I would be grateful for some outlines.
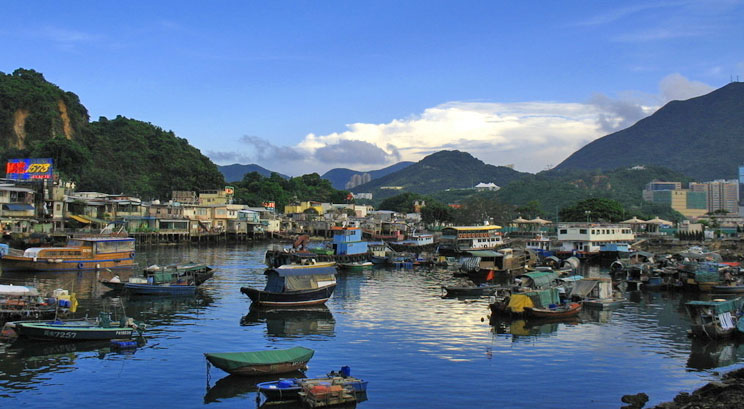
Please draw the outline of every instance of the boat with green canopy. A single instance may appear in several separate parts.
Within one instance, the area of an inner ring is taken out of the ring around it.
[[[210,364],[226,372],[236,375],[245,375],[252,376],[259,375],[280,374],[300,370],[305,368],[307,363],[313,356],[315,351],[311,349],[302,347],[294,347],[289,349],[246,352],[210,353],[204,353],[205,357]]]

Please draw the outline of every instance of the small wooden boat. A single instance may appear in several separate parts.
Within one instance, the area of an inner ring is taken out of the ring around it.
[[[262,393],[268,401],[285,400],[292,400],[299,399],[299,394],[303,389],[303,385],[311,384],[314,385],[320,384],[329,385],[340,385],[344,388],[355,393],[364,393],[367,389],[368,382],[350,375],[350,370],[348,366],[343,366],[339,372],[331,371],[326,377],[316,378],[286,378],[257,384],[258,391]]]
[[[248,352],[214,353],[204,353],[205,357],[209,363],[220,369],[231,374],[238,375],[247,375],[252,376],[257,375],[280,374],[299,370],[305,368],[307,363],[314,354],[314,350],[302,347],[295,347],[290,349],[280,350],[271,350]]]
[[[744,285],[719,285],[717,286],[713,286],[712,292],[718,294],[735,294],[744,293]]]
[[[248,296],[254,304],[261,306],[287,307],[322,304],[331,297],[336,286],[335,272],[335,262],[316,262],[309,264],[293,264],[285,265],[275,268],[266,269],[267,281],[264,291],[248,287],[243,287],[239,290]]]
[[[582,305],[579,303],[571,303],[569,304],[558,305],[553,308],[547,307],[549,308],[526,307],[524,308],[528,317],[543,319],[553,319],[575,317],[581,311]]]
[[[368,269],[372,269],[374,267],[374,263],[370,261],[358,261],[356,262],[338,263],[338,267],[344,270],[355,271],[359,271]]]
[[[192,263],[161,266],[154,265],[144,269],[144,277],[130,277],[128,281],[122,282],[117,275],[109,280],[101,280],[103,285],[114,290],[135,295],[193,295],[199,285],[213,276],[213,270],[204,264]]]
[[[141,334],[145,326],[141,323],[136,323],[130,318],[125,318],[117,322],[112,321],[109,314],[101,313],[98,319],[85,318],[81,319],[45,321],[18,321],[6,323],[4,330],[8,329],[14,331],[18,337],[38,340],[59,342],[122,339],[130,338],[135,334]]]

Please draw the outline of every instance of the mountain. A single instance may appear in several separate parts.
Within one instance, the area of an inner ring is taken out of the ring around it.
[[[228,182],[241,181],[245,175],[252,172],[256,172],[265,177],[270,177],[272,172],[256,164],[252,164],[244,165],[238,163],[234,164],[222,166],[217,166],[218,170],[223,174],[226,181]],[[283,174],[279,174],[283,179],[288,179],[289,177]]]
[[[499,186],[503,186],[525,174],[514,170],[508,167],[488,165],[468,153],[455,150],[437,152],[426,157],[420,161],[395,172],[351,189],[355,192],[371,192],[376,200],[383,199],[400,193],[404,191],[423,194],[430,194],[448,189],[457,189],[470,188],[481,182],[487,183],[492,182]]]
[[[137,195],[145,199],[170,197],[172,190],[204,190],[224,187],[224,178],[211,161],[185,139],[177,137],[172,131],[166,131],[152,124],[120,116],[112,120],[102,117],[97,121],[89,122],[88,112],[74,93],[64,91],[46,80],[42,74],[33,70],[17,69],[11,74],[0,73],[0,164],[11,158],[53,158],[54,170],[66,179],[76,181],[80,191],[92,190],[108,193],[124,193]]]
[[[330,170],[321,176],[324,179],[330,180],[334,188],[339,189],[350,189],[362,183],[354,183],[353,184],[354,175],[360,175],[357,179],[361,182],[369,175],[369,181],[377,179],[407,167],[415,162],[403,161],[382,169],[370,171],[357,171],[345,168],[335,168]]]
[[[555,170],[576,169],[598,169],[607,170],[638,165],[649,165],[666,167],[701,181],[720,179],[733,179],[737,177],[738,166],[744,163],[744,83],[734,82],[705,95],[687,100],[670,102],[653,114],[628,128],[600,138],[588,144],[570,156],[555,168]]]

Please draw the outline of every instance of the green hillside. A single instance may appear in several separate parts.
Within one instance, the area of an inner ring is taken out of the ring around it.
[[[672,101],[647,118],[643,119],[631,127],[595,140],[573,154],[557,166],[554,170],[579,169],[599,169],[608,170],[636,165],[649,165],[666,167],[701,181],[736,178],[738,166],[744,163],[744,146],[741,142],[744,137],[744,83],[736,82],[727,85],[706,95],[684,101]]]
[[[368,183],[356,187],[351,191],[358,192],[372,192],[376,201],[399,194],[403,191],[422,194],[429,194],[450,189],[457,189],[470,188],[480,182],[491,183],[503,186],[525,174],[506,167],[489,165],[467,153],[454,150],[455,151],[442,151],[429,155],[418,162],[410,165],[401,170],[373,180]]]
[[[188,141],[149,123],[117,116],[113,121],[103,117],[95,122],[89,122],[87,110],[73,93],[64,91],[44,79],[43,75],[32,70],[19,69],[10,74],[0,73],[0,161],[5,162],[8,158],[49,157],[54,159],[55,168],[63,177],[77,181],[79,190],[92,190],[107,193],[123,193],[137,195],[146,199],[169,198],[172,190],[201,190],[224,187],[224,178],[215,165],[197,149],[189,145]]]
[[[647,167],[643,169],[622,168],[607,172],[567,169],[569,170],[542,172],[536,175],[527,175],[502,188],[496,194],[497,200],[525,209],[525,216],[533,217],[539,215],[555,220],[560,209],[572,206],[581,201],[592,198],[600,198],[616,200],[624,206],[628,217],[636,216],[647,219],[657,216],[667,219],[678,219],[680,214],[668,207],[642,201],[642,191],[646,184],[655,179],[661,180],[689,182],[689,178],[669,169],[656,167]]]

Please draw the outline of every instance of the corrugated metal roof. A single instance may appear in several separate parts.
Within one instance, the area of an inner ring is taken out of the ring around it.
[[[499,257],[503,256],[503,253],[498,252],[491,250],[475,250],[466,252],[476,257]]]
[[[34,210],[33,206],[29,204],[3,204],[2,206],[4,210],[15,211],[19,211]]]

